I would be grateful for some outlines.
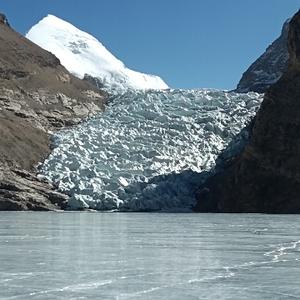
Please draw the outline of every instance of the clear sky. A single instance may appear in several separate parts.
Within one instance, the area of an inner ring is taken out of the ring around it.
[[[0,4],[0,10],[7,15],[12,26],[21,33],[25,33],[42,18],[48,14],[53,14],[70,22],[81,29],[90,33],[100,40],[112,53],[124,62],[127,66],[136,70],[159,75],[173,88],[188,88],[207,87],[225,89],[231,89],[235,87],[242,74],[246,69],[265,49],[279,34],[284,21],[295,13],[300,7],[300,0],[81,0],[2,0]]]

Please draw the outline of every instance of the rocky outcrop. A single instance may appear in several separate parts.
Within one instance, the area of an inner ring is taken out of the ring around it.
[[[84,78],[82,79],[88,82],[99,89],[103,89],[105,86],[102,81],[98,78],[92,76],[88,74],[85,74]]]
[[[0,24],[2,24],[10,27],[9,23],[6,16],[4,14],[0,13]]]
[[[51,210],[66,209],[68,201],[68,196],[62,194],[54,190],[53,187],[45,182],[39,180],[35,174],[33,173],[15,169],[8,170],[2,169],[0,172],[0,210],[45,210],[43,211]]]
[[[236,91],[242,93],[253,91],[256,92],[263,93],[273,84],[279,80],[279,79],[286,70],[288,66],[289,57],[287,44],[288,36],[289,23],[290,19],[284,23],[280,37],[273,42],[266,50],[264,54],[259,57],[247,70],[243,75],[241,79],[238,84]]]
[[[50,153],[50,134],[55,131],[66,126],[75,125],[85,118],[95,114],[103,109],[106,97],[105,93],[100,91],[87,82],[76,78],[67,71],[56,57],[25,38],[8,26],[8,21],[4,15],[0,15],[0,209],[26,209],[37,210],[56,209],[60,207],[65,208],[65,196],[54,192],[53,187],[44,182],[40,182],[35,175],[35,166]]]
[[[266,92],[264,100],[255,120],[250,141],[240,156],[236,158],[226,170],[209,179],[199,190],[196,211],[231,212],[253,212],[276,213],[300,213],[300,11],[290,20],[288,43],[290,62],[288,69],[277,83]]]

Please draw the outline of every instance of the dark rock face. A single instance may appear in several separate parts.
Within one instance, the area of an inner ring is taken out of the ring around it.
[[[13,170],[0,170],[0,210],[37,210],[41,211],[65,209],[67,206],[68,197],[54,190],[53,187],[44,182],[39,181],[35,174],[21,170],[11,169]]]
[[[290,22],[288,43],[290,58],[290,65],[279,81],[266,92],[264,100],[255,120],[250,141],[240,156],[236,158],[226,170],[209,179],[199,190],[196,211],[231,212],[253,212],[276,213],[300,213],[300,10]]]
[[[94,77],[88,74],[85,74],[84,78],[82,79],[88,82],[99,89],[105,88],[104,87],[104,85],[99,78]]]
[[[7,18],[4,14],[0,13],[0,24],[6,25],[10,27],[9,23]]]
[[[288,50],[287,42],[288,38],[289,20],[287,20],[283,26],[282,31],[280,37],[273,42],[266,50],[264,54],[259,57],[247,70],[243,75],[237,87],[236,91],[243,93],[252,91],[256,92],[263,93],[273,84],[277,82],[282,75],[286,70],[288,66],[289,55]]]
[[[83,119],[103,110],[106,94],[85,81],[80,80],[69,73],[55,56],[39,47],[10,28],[5,15],[0,15],[0,209],[24,209],[37,210],[55,209],[66,206],[63,200],[53,202],[53,198],[62,199],[66,197],[58,193],[54,198],[53,187],[46,183],[39,181],[35,174],[35,165],[44,159],[50,153],[50,133],[63,127],[77,124]],[[31,175],[26,177],[19,175],[29,171]]]

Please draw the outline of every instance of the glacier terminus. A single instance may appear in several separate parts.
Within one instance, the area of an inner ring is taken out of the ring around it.
[[[54,135],[54,149],[41,167],[41,176],[49,180],[71,196],[70,204],[71,208],[90,208],[100,210],[123,210],[136,211],[181,210],[190,209],[194,204],[194,193],[204,173],[212,169],[218,156],[230,143],[234,143],[232,151],[247,139],[247,133],[238,135],[255,114],[263,97],[256,93],[240,94],[204,89],[202,90],[176,90],[164,91],[154,90],[148,91],[132,90],[114,97],[105,112],[76,127],[62,131]]]

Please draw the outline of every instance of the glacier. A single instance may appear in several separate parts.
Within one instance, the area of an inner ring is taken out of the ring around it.
[[[53,137],[53,151],[39,168],[40,177],[51,182],[70,196],[69,206],[73,209],[87,208],[99,210],[136,211],[190,211],[195,202],[195,191],[205,176],[214,169],[217,159],[224,149],[231,145],[230,152],[234,151],[249,138],[243,130],[256,113],[262,101],[263,95],[253,92],[245,94],[207,89],[191,90],[135,90],[131,89],[111,97],[106,111],[91,119],[75,127],[58,132]]]
[[[106,89],[110,96],[106,111],[73,128],[65,129],[53,135],[53,150],[47,159],[39,167],[39,177],[51,182],[61,191],[70,196],[69,205],[71,209],[88,209],[116,211],[190,211],[195,203],[195,192],[202,181],[215,172],[216,163],[237,152],[248,140],[248,132],[244,129],[256,113],[262,101],[262,95],[254,92],[245,94],[209,89],[188,90],[172,89],[159,77],[131,70],[105,48],[103,44],[91,35],[78,29],[71,24],[52,15],[48,15],[29,30],[26,37],[40,46],[56,55],[67,69],[76,76],[91,81],[97,86]]]
[[[123,62],[115,57],[112,53],[107,50],[103,44],[91,35],[77,28],[71,24],[53,15],[48,15],[30,29],[26,36],[30,40],[46,50],[54,54],[65,68],[76,76],[82,79],[87,75],[97,78],[103,87],[112,90],[125,90],[129,88],[138,89],[169,89],[168,85],[159,77],[154,75],[146,74],[132,70],[126,67]]]

